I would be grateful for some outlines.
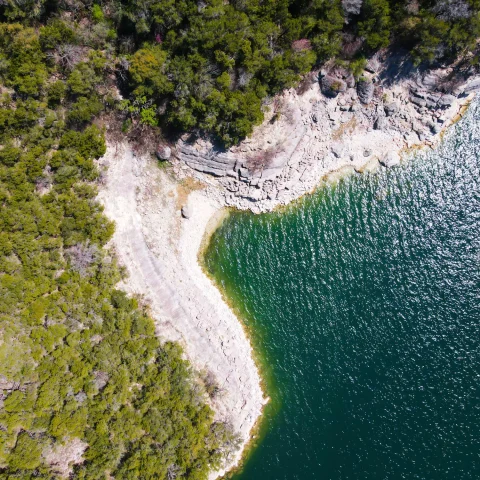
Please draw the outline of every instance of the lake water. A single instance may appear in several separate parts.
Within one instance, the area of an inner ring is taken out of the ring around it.
[[[251,333],[272,401],[266,410],[258,442],[235,479],[247,480],[340,479],[370,480],[383,479],[480,479],[480,106],[474,105],[437,150],[416,157],[393,169],[346,179],[334,185],[327,185],[281,212],[261,215],[234,212],[214,234],[205,257],[206,267],[244,320]]]

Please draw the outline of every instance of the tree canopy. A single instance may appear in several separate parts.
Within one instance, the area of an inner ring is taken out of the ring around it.
[[[52,39],[71,38],[59,22],[38,29],[17,24],[0,24],[1,61],[8,66],[1,72],[0,119],[0,349],[0,477],[5,478],[53,478],[61,474],[55,461],[63,461],[51,453],[78,440],[84,445],[83,460],[72,466],[72,478],[175,478],[205,479],[210,469],[220,464],[230,449],[235,447],[235,438],[229,426],[214,421],[205,388],[185,360],[179,346],[172,343],[162,344],[155,334],[154,322],[137,302],[114,288],[121,277],[114,255],[103,248],[113,233],[113,223],[106,218],[96,198],[99,172],[95,161],[105,153],[104,131],[92,122],[93,117],[108,109],[107,60],[102,52],[85,50],[72,68],[60,67],[48,55]]]
[[[137,120],[151,126],[161,125],[176,131],[193,131],[213,135],[227,146],[237,143],[263,120],[263,106],[268,97],[297,84],[301,77],[315,66],[335,56],[355,63],[380,48],[397,45],[408,48],[416,62],[448,61],[475,49],[480,29],[479,0],[230,0],[104,0],[94,3],[73,1],[49,2],[42,0],[12,1],[0,6],[0,18],[30,25],[42,22],[40,37],[27,30],[4,46],[11,58],[0,65],[15,73],[9,82],[21,93],[37,96],[46,76],[42,55],[69,73],[67,88],[78,97],[70,118],[75,123],[84,123],[100,112],[100,103],[86,100],[98,92],[100,61],[93,62],[84,56],[86,49],[101,51],[113,74],[117,75],[126,100],[122,104],[123,111],[133,123]],[[26,67],[19,53],[27,51],[32,56]],[[9,24],[11,38],[16,27]],[[62,94],[56,91],[52,89],[52,98]]]

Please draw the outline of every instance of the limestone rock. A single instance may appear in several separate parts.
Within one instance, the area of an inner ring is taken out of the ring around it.
[[[380,63],[378,59],[374,57],[373,57],[368,60],[366,65],[365,68],[368,72],[374,73],[378,73],[378,72],[380,68]]]
[[[400,162],[400,157],[398,153],[394,151],[388,151],[390,152],[386,153],[380,161],[380,163],[386,167],[392,167],[398,165]]]
[[[355,85],[355,79],[354,75],[350,73],[345,79],[345,81],[347,85],[348,88],[353,88]]]
[[[417,94],[416,95],[412,94],[410,97],[410,101],[416,105],[420,107],[422,107],[426,106],[426,100]]]
[[[467,84],[463,89],[463,93],[470,94],[468,93],[476,92],[480,90],[480,78],[474,78],[474,79],[468,82]]]
[[[331,149],[332,152],[336,158],[341,158],[343,155],[344,157],[345,150],[345,146],[344,144],[340,142],[337,142],[332,144]]]
[[[388,122],[385,116],[379,116],[376,120],[374,124],[374,128],[377,130],[385,130],[388,126]]]
[[[435,90],[441,82],[441,81],[443,77],[443,72],[437,71],[433,70],[435,71],[430,71],[425,74],[422,80],[422,84],[427,88],[431,90]]]
[[[437,105],[441,107],[446,108],[450,107],[455,101],[456,99],[457,98],[452,95],[448,95],[448,94],[440,97],[437,102]]]
[[[363,104],[369,104],[372,100],[374,92],[374,85],[370,80],[365,78],[361,78],[357,84],[357,93],[360,100]]]
[[[347,84],[341,79],[334,77],[330,75],[325,75],[327,76],[322,77],[320,81],[321,90],[324,95],[328,97],[333,98],[337,96],[340,92],[345,92],[347,88]]]
[[[159,144],[156,150],[156,155],[158,159],[163,161],[168,160],[170,159],[171,155],[171,148],[166,145]]]
[[[399,110],[399,106],[398,102],[391,102],[386,104],[385,104],[384,108],[387,116],[391,116],[398,112]]]
[[[189,219],[191,217],[192,213],[191,209],[188,205],[184,205],[181,210],[182,217],[183,216],[185,219]]]

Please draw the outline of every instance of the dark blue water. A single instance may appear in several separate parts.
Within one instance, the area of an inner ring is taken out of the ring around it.
[[[295,479],[480,479],[480,108],[474,105],[465,119],[451,131],[443,145],[435,151],[411,160],[397,168],[371,175],[357,176],[323,188],[282,212],[257,216],[245,213],[233,213],[214,235],[205,258],[207,267],[245,320],[263,364],[272,403],[266,412],[261,439],[236,478],[244,480]]]

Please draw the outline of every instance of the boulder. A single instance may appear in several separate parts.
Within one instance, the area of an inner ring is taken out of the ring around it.
[[[192,214],[192,210],[191,209],[188,205],[184,205],[181,210],[181,212],[182,216],[186,219],[188,219],[190,218]]]
[[[394,151],[389,151],[384,155],[380,161],[380,163],[386,167],[392,167],[398,165],[400,162],[400,157],[398,153]]]
[[[241,178],[242,179],[249,179],[253,177],[252,172],[249,171],[248,168],[239,168],[238,171]]]
[[[171,155],[171,148],[165,145],[158,145],[157,149],[156,150],[156,155],[158,159],[163,161],[168,160],[170,159]]]
[[[395,114],[399,111],[399,106],[398,102],[391,102],[386,104],[385,103],[384,109],[387,116],[391,116]]]
[[[363,76],[357,83],[357,93],[360,100],[363,104],[369,104],[372,100],[374,92],[374,86],[372,82],[368,79]]]
[[[337,96],[340,92],[345,92],[347,88],[347,84],[342,79],[329,75],[325,75],[327,76],[322,77],[320,81],[321,90],[324,95],[328,97],[333,98]]]
[[[379,130],[385,130],[388,126],[388,122],[385,116],[379,116],[376,120],[374,124],[374,129]]]
[[[447,94],[442,96],[438,99],[437,103],[439,107],[446,108],[450,107],[455,101],[456,99],[457,98],[452,95]]]

